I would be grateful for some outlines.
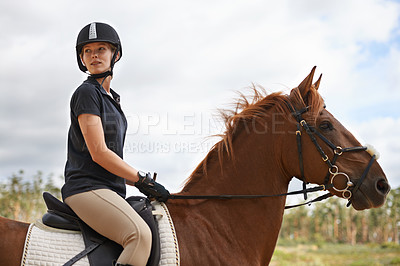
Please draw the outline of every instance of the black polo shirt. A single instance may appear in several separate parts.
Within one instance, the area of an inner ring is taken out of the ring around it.
[[[65,168],[65,183],[61,190],[63,199],[76,194],[96,189],[108,188],[116,192],[125,199],[126,193],[125,179],[111,173],[93,161],[85,142],[78,122],[78,116],[82,114],[92,114],[100,117],[103,127],[107,147],[123,159],[123,149],[127,126],[127,122],[124,114],[120,106],[120,96],[111,89],[112,98],[106,92],[94,78],[89,77],[83,84],[78,87],[72,96],[70,104],[70,117],[71,123],[68,135],[68,151],[67,160]]]

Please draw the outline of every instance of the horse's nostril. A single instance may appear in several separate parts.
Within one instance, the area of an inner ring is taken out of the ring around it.
[[[382,179],[380,180],[376,183],[376,187],[378,191],[379,191],[383,194],[386,195],[390,190],[390,185],[385,181],[387,180]]]

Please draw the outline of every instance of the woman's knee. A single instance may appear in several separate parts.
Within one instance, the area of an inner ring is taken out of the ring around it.
[[[151,247],[152,241],[151,232],[146,223],[145,226],[136,227],[136,230],[130,230],[130,232],[126,238],[123,244],[124,249],[119,258],[118,257],[118,261],[122,263],[126,263],[134,265],[145,265],[150,255],[151,251]]]
[[[136,228],[132,228],[132,229],[129,233],[124,242],[123,245],[125,247],[131,243],[137,243],[137,245],[145,247],[151,248],[152,240],[152,234],[150,229],[148,225],[143,221],[143,223],[136,224]]]
[[[146,223],[144,227],[140,229],[140,233],[141,243],[142,244],[151,248],[152,242],[152,233],[148,225]]]

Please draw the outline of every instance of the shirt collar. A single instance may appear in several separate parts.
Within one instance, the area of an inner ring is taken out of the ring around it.
[[[100,85],[96,79],[90,76],[89,76],[87,80],[90,83],[96,86],[96,87],[103,95],[107,95],[108,98],[109,96],[103,87],[101,86]],[[110,87],[110,91],[115,101],[119,104],[120,104],[120,95],[117,93],[111,88]]]

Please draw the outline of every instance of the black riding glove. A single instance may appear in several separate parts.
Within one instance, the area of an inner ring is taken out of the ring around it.
[[[166,190],[164,186],[156,182],[151,178],[151,174],[149,173],[145,173],[139,170],[138,175],[139,179],[135,184],[135,185],[139,190],[142,193],[151,198],[154,198],[160,202],[166,202],[169,198],[170,194],[168,190]]]

